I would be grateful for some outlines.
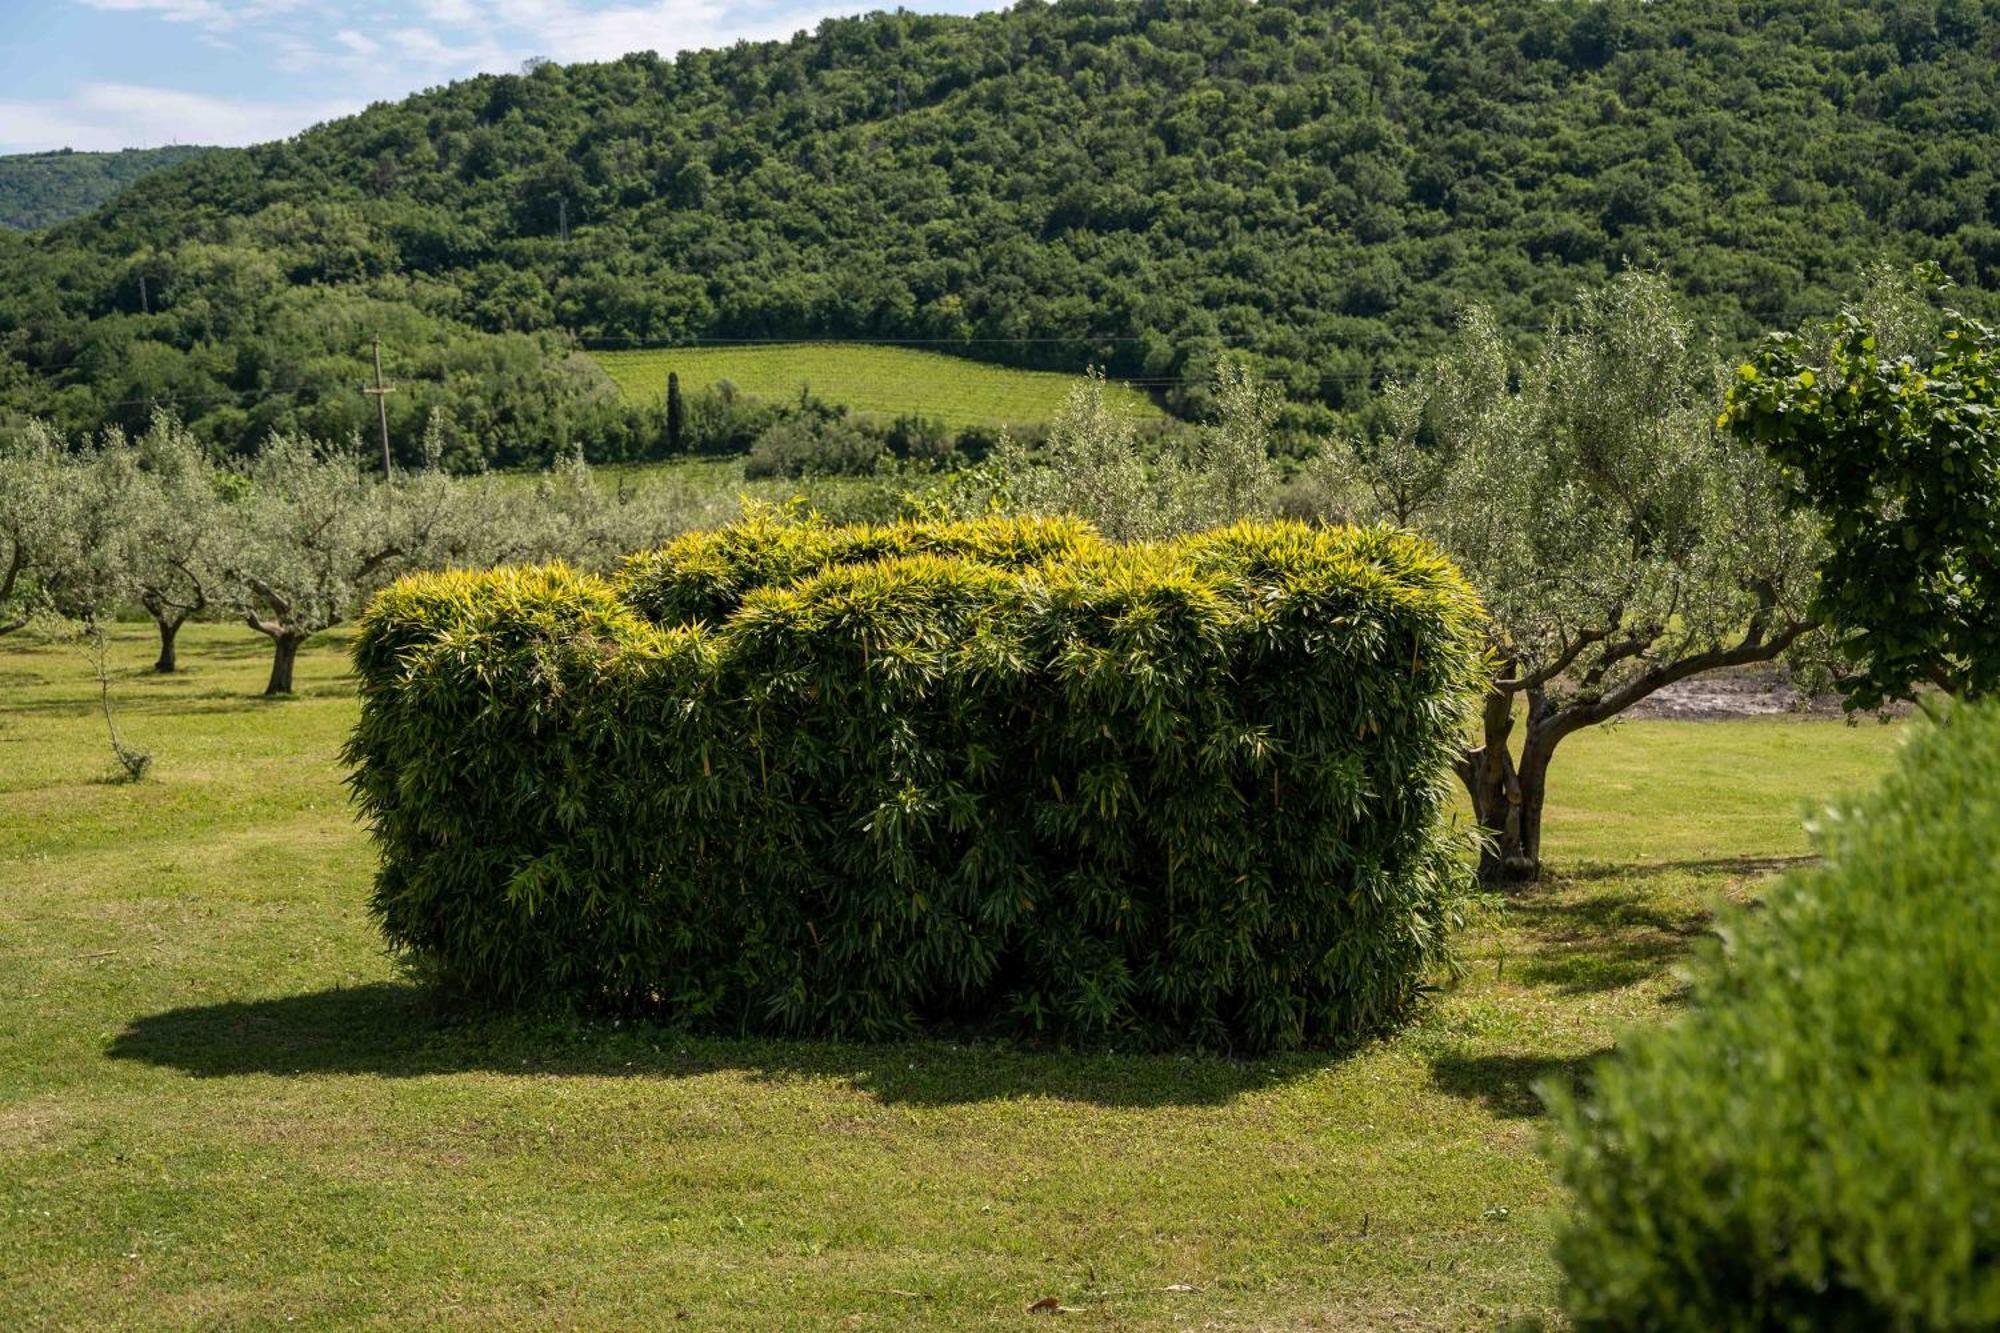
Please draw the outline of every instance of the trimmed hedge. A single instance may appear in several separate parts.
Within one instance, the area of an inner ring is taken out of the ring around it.
[[[920,554],[963,557],[1008,569],[1025,569],[1046,561],[1070,559],[1105,546],[1091,526],[1073,518],[984,518],[975,520],[843,526],[789,518],[783,511],[766,508],[723,528],[689,532],[659,550],[628,557],[617,579],[618,594],[644,617],[660,625],[720,621],[735,611],[750,591],[787,584],[834,566],[860,564]]]
[[[1558,1247],[1580,1328],[1689,1330],[1988,1329],[2000,1326],[2000,711],[1989,708],[1919,732],[1881,793],[1822,822],[1823,867],[1787,879],[1771,892],[1763,912],[1734,919],[1725,933],[1731,945],[1701,966],[1695,1010],[1672,1027],[1640,1037],[1600,1066],[1594,1097],[1582,1104],[1560,1096],[1558,1166],[1577,1196],[1576,1218]]]
[[[494,1003],[567,999],[632,1006],[703,1027],[877,1039],[939,1027],[1115,1042],[1256,1050],[1345,1041],[1383,1030],[1406,1015],[1443,951],[1465,876],[1445,815],[1465,707],[1478,675],[1477,605],[1454,570],[1420,542],[1398,534],[1247,525],[1159,546],[1109,546],[1076,522],[1032,520],[843,529],[762,518],[632,559],[615,586],[559,568],[411,577],[378,598],[356,645],[364,712],[347,754],[384,857],[372,906],[393,945],[438,980]]]

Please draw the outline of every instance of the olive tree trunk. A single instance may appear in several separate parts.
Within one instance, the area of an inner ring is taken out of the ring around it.
[[[1811,621],[1787,621],[1771,633],[1760,615],[1737,642],[1648,663],[1611,688],[1600,687],[1608,664],[1640,657],[1659,637],[1658,633],[1611,643],[1609,630],[1589,634],[1539,672],[1516,675],[1510,662],[1482,701],[1478,744],[1468,747],[1457,764],[1482,834],[1480,875],[1487,884],[1528,882],[1539,878],[1542,868],[1542,830],[1549,768],[1560,742],[1575,732],[1613,718],[1664,687],[1705,672],[1775,660],[1817,626]],[[1585,646],[1608,643],[1595,666],[1582,670],[1560,699],[1550,687],[1567,676]],[[1517,754],[1512,742],[1517,727],[1522,732]]]
[[[282,632],[273,636],[274,654],[271,674],[265,692],[266,696],[290,695],[293,691],[294,667],[299,646],[307,636],[290,632]]]
[[[152,671],[159,674],[171,674],[177,671],[177,635],[182,623],[182,618],[168,618],[155,615],[154,619],[159,633],[160,650]]]
[[[12,545],[4,573],[0,573],[0,607],[11,601],[20,575],[26,562],[25,554],[20,544],[17,540]],[[30,622],[30,618],[17,607],[10,617],[0,617],[0,636],[25,628]]]
[[[207,609],[208,601],[202,585],[182,562],[175,565],[193,587],[192,596],[176,596],[155,584],[141,588],[139,600],[157,626],[161,649],[152,670],[160,674],[173,674],[177,669],[177,634],[190,617]]]
[[[1518,759],[1510,743],[1517,724],[1513,695],[1496,690],[1487,696],[1482,711],[1482,744],[1470,749],[1459,763],[1482,835],[1480,877],[1488,883],[1533,881],[1540,875],[1541,845],[1548,770],[1557,744],[1567,732],[1548,725],[1549,717],[1537,717],[1539,698],[1531,700]]]

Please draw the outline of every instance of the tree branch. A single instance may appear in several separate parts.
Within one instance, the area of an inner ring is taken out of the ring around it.
[[[366,557],[362,562],[357,572],[357,580],[364,580],[389,560],[399,557],[402,553],[400,547],[393,544]]]
[[[192,601],[185,601],[169,595],[166,590],[155,584],[146,584],[139,589],[139,600],[142,607],[157,620],[164,620],[170,611],[177,614],[181,621],[206,609],[208,605],[204,590],[196,587]]]
[[[1753,620],[1744,637],[1732,646],[1714,648],[1669,662],[1659,663],[1616,690],[1592,700],[1578,701],[1560,709],[1544,724],[1551,742],[1581,728],[1610,719],[1667,685],[1710,671],[1774,660],[1800,638],[1820,627],[1816,620],[1790,622],[1774,636],[1766,638],[1761,615]]]
[[[1583,692],[1593,691],[1613,666],[1643,653],[1657,641],[1662,631],[1661,627],[1653,625],[1620,641],[1606,645],[1578,683]]]
[[[239,575],[246,586],[269,604],[281,619],[288,620],[292,618],[292,607],[290,602],[259,578],[249,575]]]
[[[1570,666],[1582,652],[1592,644],[1604,640],[1612,632],[1610,628],[1582,631],[1576,640],[1563,649],[1554,660],[1537,670],[1518,677],[1494,680],[1494,689],[1509,693],[1538,688],[1552,681]]]

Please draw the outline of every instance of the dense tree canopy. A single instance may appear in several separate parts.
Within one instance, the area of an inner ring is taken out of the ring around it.
[[[50,152],[0,155],[0,229],[33,230],[78,217],[102,205],[140,177],[211,150],[202,147],[177,145],[148,149],[129,149],[113,152],[77,152],[66,149]]]
[[[900,13],[830,21],[789,41],[472,78],[254,149],[217,152],[142,180],[102,211],[35,237],[0,236],[0,405],[75,429],[116,422],[138,429],[157,403],[176,405],[203,436],[248,448],[275,429],[335,435],[368,423],[363,345],[380,332],[401,391],[391,401],[399,447],[413,451],[432,413],[446,405],[479,455],[504,462],[631,429],[610,414],[601,377],[569,357],[576,340],[842,336],[923,340],[991,360],[1106,371],[1150,383],[1177,409],[1202,410],[1218,361],[1238,354],[1285,393],[1289,428],[1356,411],[1379,380],[1411,371],[1475,303],[1512,330],[1535,330],[1579,288],[1635,264],[1660,269],[1706,322],[1737,342],[1837,306],[1869,256],[1932,261],[1974,286],[2000,265],[2000,15],[1973,0],[1656,0],[1281,0],[1080,0],[961,19]]]
[[[1827,349],[1817,353],[1801,335],[1773,335],[1740,370],[1723,419],[1738,435],[1763,447],[1782,469],[1787,504],[1821,525],[1828,548],[1813,611],[1837,631],[1850,670],[1839,681],[1849,708],[1878,708],[1931,687],[1970,698],[2000,690],[2000,429],[2000,331],[1950,311],[1936,344],[1899,354],[1895,335],[1865,310],[1848,310],[1826,332]]]

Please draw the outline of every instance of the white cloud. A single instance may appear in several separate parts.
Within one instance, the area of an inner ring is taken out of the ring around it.
[[[686,50],[789,35],[826,17],[884,7],[887,0],[512,0],[107,0],[69,0],[85,7],[124,15],[138,45],[153,48],[145,65],[103,63],[99,80],[45,99],[0,100],[0,151],[137,146],[174,142],[248,143],[283,137],[335,115],[475,73],[513,71],[531,56],[566,62],[607,60],[646,49],[670,57]],[[183,53],[228,52],[216,62],[188,61],[186,79],[202,77],[203,94],[146,86],[152,69],[171,67],[176,43]],[[259,95],[227,96],[231,88],[259,89]],[[968,0],[941,0],[945,7],[964,10]]]
[[[419,0],[418,9],[431,21],[444,24],[463,25],[476,21],[479,12],[469,0]]]
[[[91,8],[105,11],[128,13],[150,13],[171,22],[214,24],[227,22],[229,17],[226,10],[211,0],[82,0]]]
[[[429,75],[443,70],[458,75],[502,68],[510,63],[509,52],[488,38],[478,38],[459,44],[445,41],[427,29],[407,27],[394,30],[388,37],[391,50],[404,64],[418,67]]]
[[[199,24],[210,29],[226,29],[301,9],[318,0],[79,0],[85,6],[102,11],[154,15],[171,22]]]
[[[819,6],[769,3],[720,3],[715,0],[654,0],[601,7],[576,0],[494,0],[483,11],[523,54],[540,54],[559,61],[609,60],[632,51],[651,50],[670,56],[684,50],[726,45],[737,41],[784,37],[831,14],[861,12],[881,5],[856,4]]]
[[[274,103],[223,99],[177,90],[124,84],[102,83],[84,85],[70,98],[39,102],[0,101],[0,151],[27,151],[65,146],[81,150],[158,146],[171,143],[239,145],[284,138],[313,123],[359,109],[360,102]]]
[[[293,75],[340,73],[362,100],[389,99],[442,80],[517,69],[530,56],[565,62],[612,59],[632,51],[651,50],[669,56],[688,49],[726,45],[739,40],[787,36],[833,12],[862,12],[880,0],[860,0],[845,7],[796,8],[796,0],[640,0],[609,0],[418,0],[404,8],[370,10],[365,6],[314,6],[315,11],[339,19],[341,26],[312,33],[302,13],[288,13],[284,23],[260,25],[256,34],[272,66]],[[94,5],[225,5],[227,16],[213,27],[241,28],[253,16],[298,9],[302,0],[82,0]]]

